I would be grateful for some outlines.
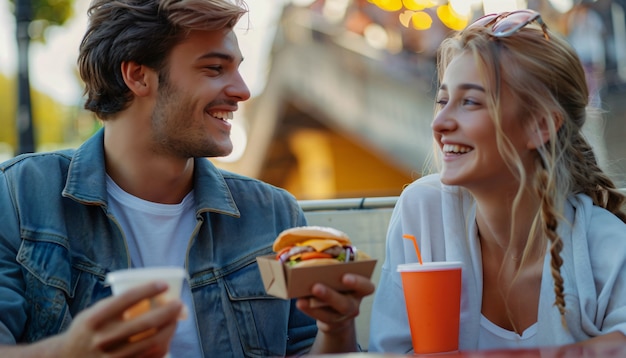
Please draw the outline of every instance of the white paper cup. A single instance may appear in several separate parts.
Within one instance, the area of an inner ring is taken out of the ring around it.
[[[119,295],[134,287],[151,282],[158,281],[165,281],[168,285],[168,290],[159,296],[168,301],[174,299],[179,298],[182,290],[183,281],[187,275],[185,270],[180,267],[147,267],[143,268],[139,268],[119,270],[108,273],[105,281],[110,284],[114,295]]]
[[[177,267],[145,267],[147,268],[126,269],[107,273],[106,282],[111,285],[113,295],[120,295],[128,290],[147,283],[157,281],[165,281],[168,285],[168,289],[164,292],[153,298],[143,300],[126,310],[123,315],[124,319],[129,320],[147,312],[153,308],[180,297],[184,280],[187,276],[186,272],[183,268]],[[138,334],[130,338],[131,342],[138,341],[155,333],[157,329],[152,329]],[[181,319],[186,319],[186,312],[180,318]],[[169,353],[166,357],[170,357]]]

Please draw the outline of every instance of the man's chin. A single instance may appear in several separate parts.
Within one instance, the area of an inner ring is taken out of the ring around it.
[[[208,155],[207,157],[211,157],[215,158],[226,157],[232,153],[233,151],[233,145],[231,144],[229,145],[225,145],[218,147],[212,155]]]
[[[203,144],[202,147],[196,147],[197,152],[194,154],[201,154],[196,157],[217,158],[227,156],[231,154],[233,150],[233,144],[228,138],[221,141],[208,141]]]
[[[224,148],[224,150],[221,154],[220,157],[224,157],[230,155],[233,151],[233,145],[231,144],[228,148]]]

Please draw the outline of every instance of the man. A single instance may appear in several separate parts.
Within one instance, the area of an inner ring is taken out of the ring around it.
[[[242,58],[233,27],[245,12],[242,1],[236,4],[221,0],[94,0],[90,9],[90,24],[82,42],[78,62],[87,95],[86,107],[102,119],[105,127],[76,150],[20,156],[0,165],[0,344],[0,357],[99,357],[161,357],[170,352],[173,357],[230,356],[270,356],[349,351],[357,349],[354,322],[362,298],[374,292],[372,281],[360,276],[346,275],[343,282],[350,294],[341,294],[320,284],[311,289],[317,305],[306,299],[284,301],[266,295],[254,258],[271,252],[271,244],[281,230],[306,223],[295,199],[285,191],[255,180],[219,170],[204,158],[228,155],[232,149],[229,118],[250,95],[238,69]],[[170,302],[132,320],[123,320],[123,312],[134,304],[163,292],[167,287],[158,281],[113,297],[104,280],[107,272],[125,268],[158,265],[185,266],[190,277],[182,301]],[[152,334],[140,339],[130,339],[147,330]],[[188,319],[179,321],[184,308],[189,309]]]

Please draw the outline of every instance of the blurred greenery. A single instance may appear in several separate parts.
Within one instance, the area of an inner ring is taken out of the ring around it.
[[[100,127],[100,123],[89,113],[75,106],[67,106],[57,102],[51,97],[31,87],[31,102],[36,139],[34,141],[38,150],[55,149],[65,147],[75,146],[90,135]],[[16,1],[29,1],[32,7],[32,21],[29,27],[29,33],[32,40],[45,42],[45,30],[51,26],[63,26],[67,20],[73,16],[73,5],[76,0],[9,0],[14,16]],[[16,124],[17,112],[17,79],[13,77],[7,77],[0,72],[0,158],[13,154],[17,147],[18,141]]]
[[[73,5],[76,0],[9,0],[14,9],[16,1],[30,1],[32,10],[32,21],[29,31],[32,40],[40,41],[44,41],[45,39],[44,35],[47,28],[52,25],[62,26],[73,14]],[[15,15],[15,9],[13,12]]]
[[[0,73],[0,142],[8,143],[10,145],[14,147],[16,144],[15,120],[16,116],[15,112],[16,102],[16,93],[14,81],[7,78]]]
[[[74,147],[100,127],[100,123],[96,120],[92,114],[75,106],[63,105],[44,93],[31,88],[33,114],[36,137],[35,141],[39,150],[55,149],[65,147]],[[15,79],[6,77],[0,72],[0,152],[15,149],[17,145],[17,130],[15,125],[17,101]]]

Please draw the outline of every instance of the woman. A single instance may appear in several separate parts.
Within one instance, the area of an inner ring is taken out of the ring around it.
[[[422,177],[404,190],[393,213],[388,231],[386,257],[373,307],[369,347],[370,351],[409,352],[412,348],[400,276],[396,271],[397,264],[418,261],[411,241],[403,239],[403,233],[416,236],[423,261],[463,261],[463,279],[459,349],[464,350],[552,346],[612,340],[626,342],[626,216],[620,209],[625,199],[608,176],[598,167],[593,151],[581,132],[587,113],[588,93],[583,69],[574,51],[562,38],[549,30],[535,11],[520,11],[485,16],[440,45],[438,60],[439,84],[436,114],[432,127],[437,150],[442,156],[440,173]]]

